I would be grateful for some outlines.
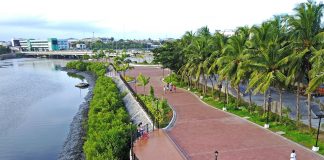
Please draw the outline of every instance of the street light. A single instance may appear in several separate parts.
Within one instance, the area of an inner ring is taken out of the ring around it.
[[[271,91],[269,91],[268,104],[267,114],[266,125],[265,123],[264,128],[269,128],[269,114],[271,107],[272,98],[271,97]]]
[[[318,140],[320,128],[321,122],[321,118],[324,118],[324,114],[322,112],[321,110],[320,112],[315,115],[319,118],[318,128],[317,132],[317,136],[315,146],[312,147],[312,150],[315,152],[319,151]]]
[[[215,153],[215,160],[217,160],[218,155],[218,151],[217,150],[213,153]]]
[[[133,135],[132,122],[130,122],[130,127],[131,133],[130,134],[131,144],[130,149],[131,147],[131,154],[132,158],[134,158],[133,147],[134,143],[133,145]]]
[[[159,100],[157,99],[156,109],[157,113],[159,112],[158,108]],[[160,128],[159,124],[159,120],[156,118],[155,118],[157,122],[157,128]]]
[[[218,83],[219,95],[219,100],[220,98],[221,92],[222,84],[221,82],[219,85]]]

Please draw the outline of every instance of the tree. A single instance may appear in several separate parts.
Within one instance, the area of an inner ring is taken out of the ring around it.
[[[259,92],[264,93],[268,91],[269,87],[273,86],[277,88],[279,94],[280,108],[280,114],[282,111],[282,90],[281,88],[286,80],[286,75],[283,73],[286,66],[286,64],[281,60],[288,56],[289,50],[289,46],[285,43],[286,39],[282,37],[284,29],[281,21],[279,17],[275,17],[272,21],[268,21],[262,24],[260,27],[256,26],[253,27],[252,30],[253,35],[250,41],[251,43],[250,49],[252,54],[254,55],[248,63],[248,65],[251,71],[253,70],[247,91],[254,87],[254,94]]]
[[[225,79],[225,78],[230,81],[232,86],[236,86],[237,94],[237,102],[236,107],[239,107],[240,95],[240,83],[242,79],[242,78],[245,74],[246,70],[247,69],[243,66],[248,62],[251,55],[246,53],[247,45],[246,41],[247,42],[249,35],[249,28],[245,27],[241,28],[239,28],[233,36],[229,38],[228,43],[225,48],[224,50],[224,54],[219,58],[217,63],[221,66],[221,70],[219,72],[221,79]]]
[[[289,22],[292,28],[292,36],[291,36],[293,43],[294,51],[292,55],[286,60],[290,61],[289,76],[290,82],[297,82],[297,114],[297,120],[299,120],[299,96],[300,84],[305,82],[309,84],[312,77],[308,75],[312,69],[312,65],[309,59],[314,56],[314,53],[323,47],[324,32],[321,29],[321,19],[323,15],[323,9],[324,5],[321,3],[317,4],[317,3],[313,1],[309,1],[305,3],[301,3],[294,9],[296,13],[295,15],[290,17],[288,22]],[[308,92],[308,115],[309,127],[311,127],[311,94],[312,93]]]
[[[139,82],[138,86],[139,84],[139,86],[143,86],[144,94],[145,96],[145,86],[149,83],[150,77],[146,77],[141,73],[140,73],[137,78],[137,82]]]

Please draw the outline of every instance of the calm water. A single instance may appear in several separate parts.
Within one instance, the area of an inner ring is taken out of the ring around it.
[[[0,61],[0,160],[49,160],[56,159],[63,145],[68,133],[70,124],[84,98],[87,93],[87,89],[83,90],[79,89],[73,86],[81,81],[80,79],[69,77],[66,72],[55,70],[55,64],[65,65],[67,61],[59,60],[31,59],[14,59],[10,60]]]

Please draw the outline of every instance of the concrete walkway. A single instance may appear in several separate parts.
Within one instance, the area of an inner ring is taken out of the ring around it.
[[[137,140],[133,149],[136,156],[139,160],[182,160],[184,159],[181,153],[180,153],[175,145],[169,138],[165,131],[161,129],[151,132],[148,139],[141,139]]]
[[[177,89],[177,93],[171,93],[163,94],[163,85],[161,81],[162,69],[145,67],[135,67],[135,69],[126,74],[136,77],[140,72],[145,75],[151,77],[150,82],[147,88],[151,85],[154,87],[156,96],[167,98],[169,103],[174,107],[177,113],[177,119],[174,127],[166,132],[179,149],[180,149],[187,159],[202,160],[215,159],[214,154],[216,149],[219,153],[218,159],[225,160],[284,160],[288,159],[292,149],[296,150],[298,159],[305,160],[319,160],[324,159],[324,157],[314,152],[272,132],[248,121],[226,112],[210,107],[199,100],[196,96],[185,90]],[[158,154],[161,147],[153,149],[150,154]],[[136,87],[137,92],[143,93],[143,87]],[[137,154],[144,152],[141,150],[137,150]],[[150,159],[150,158],[143,157],[141,160]],[[155,143],[165,143],[161,141]]]

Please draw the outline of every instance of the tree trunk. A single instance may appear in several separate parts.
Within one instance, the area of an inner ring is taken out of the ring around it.
[[[266,98],[267,92],[265,92],[264,95],[264,104],[263,109],[265,113],[266,111]]]
[[[144,94],[145,97],[145,86],[143,86]]]
[[[237,103],[236,107],[238,108],[239,107],[240,95],[239,85],[240,86],[238,83],[237,88]]]
[[[308,121],[309,125],[309,130],[311,131],[312,126],[311,117],[311,94],[309,93],[307,94],[308,104],[308,119],[309,123]]]
[[[297,87],[296,102],[296,115],[297,117],[296,118],[298,122],[300,119],[300,105],[299,104],[300,100],[299,95],[300,88],[299,84],[300,84],[298,81]]]
[[[229,103],[229,94],[228,96],[229,92],[228,85],[228,80],[226,83],[226,90],[225,88],[226,94],[226,102],[228,106]]]
[[[252,93],[250,89],[249,91],[249,105],[250,113],[252,110]]]
[[[212,86],[212,96],[214,99],[214,84],[210,76],[209,77],[210,82],[211,80]]]
[[[205,79],[205,94],[207,94],[208,90],[208,81],[206,77]]]
[[[279,102],[280,116],[280,122],[282,118],[282,92],[280,88],[278,88],[279,96]]]

